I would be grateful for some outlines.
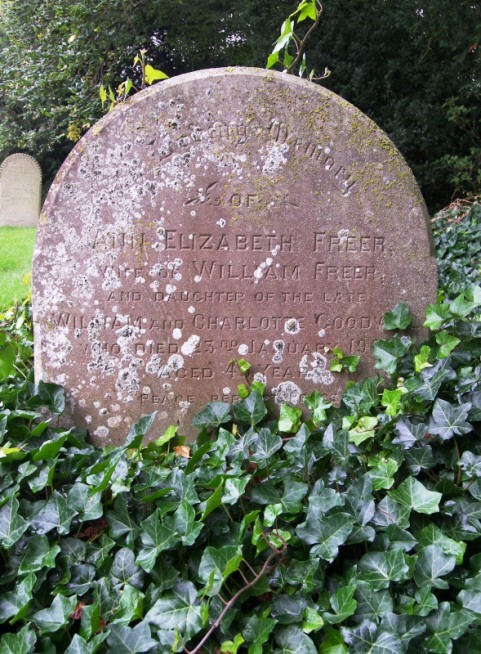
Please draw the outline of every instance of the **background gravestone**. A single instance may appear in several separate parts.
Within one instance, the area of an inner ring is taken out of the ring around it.
[[[41,201],[41,170],[37,161],[31,156],[19,153],[11,155],[4,160],[0,167],[0,226],[31,227],[36,227],[38,223]]]
[[[425,206],[410,170],[387,136],[357,109],[325,89],[292,76],[259,70],[241,68],[198,72],[175,78],[142,92],[107,115],[75,147],[52,186],[41,219],[34,263],[34,309],[37,377],[65,385],[69,398],[69,411],[78,424],[85,424],[99,443],[123,442],[131,423],[157,409],[155,438],[170,424],[180,424],[180,433],[196,434],[190,425],[193,416],[210,400],[236,400],[237,384],[245,381],[232,360],[246,358],[252,365],[250,376],[265,382],[272,401],[302,406],[303,397],[317,388],[327,399],[339,400],[347,377],[330,371],[330,349],[339,345],[345,353],[363,356],[357,377],[374,373],[371,341],[388,336],[382,330],[383,313],[400,301],[407,302],[414,317],[412,334],[421,336],[425,306],[436,298],[436,270]]]

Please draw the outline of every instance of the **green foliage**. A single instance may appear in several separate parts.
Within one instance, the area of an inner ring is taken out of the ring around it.
[[[433,220],[433,234],[436,250],[438,254],[438,266],[440,286],[452,295],[462,292],[467,285],[478,283],[481,279],[481,261],[479,256],[481,236],[481,203],[477,201],[458,200],[445,209],[436,214]]]
[[[481,324],[477,320],[481,288],[473,287],[428,309],[429,340],[418,349],[403,335],[373,345],[379,368],[391,372],[390,382],[378,378],[349,383],[339,408],[327,403],[317,391],[305,399],[312,416],[305,421],[299,408],[282,406],[278,420],[269,414],[260,387],[245,387],[246,395],[234,405],[218,402],[209,403],[194,420],[201,432],[195,444],[171,447],[178,429],[172,428],[154,442],[142,444],[155,416],[146,416],[132,428],[122,447],[95,448],[78,429],[65,430],[41,414],[45,406],[53,416],[61,414],[66,404],[61,386],[33,382],[13,371],[9,354],[0,350],[0,361],[7,373],[0,382],[0,553],[3,563],[0,575],[0,652],[188,652],[346,654],[478,651],[481,638],[481,446],[478,436],[481,420]],[[5,319],[5,346],[15,343],[15,366],[21,361],[21,344],[28,343],[28,315]],[[410,315],[402,304],[385,316],[385,324],[397,330],[409,324]]]
[[[308,60],[318,69],[328,66],[332,72],[325,85],[367,113],[390,137],[412,167],[429,206],[433,212],[449,203],[454,197],[468,197],[481,193],[481,104],[479,79],[481,75],[481,52],[478,27],[481,23],[481,4],[477,2],[451,2],[447,0],[433,0],[427,3],[416,0],[402,0],[395,3],[373,0],[368,5],[360,0],[333,0],[325,4],[320,28],[308,45]]]
[[[142,73],[151,79],[157,75],[149,68],[165,71],[170,75],[226,65],[262,65],[278,24],[283,16],[290,11],[290,0],[284,0],[280,7],[261,6],[252,0],[247,0],[233,10],[231,4],[225,0],[168,0],[160,3],[156,0],[137,2],[130,0],[39,0],[33,3],[8,1],[1,2],[0,27],[0,56],[2,63],[0,106],[0,160],[12,152],[29,152],[40,161],[46,183],[50,182],[74,143],[100,118],[103,112],[99,98],[99,88],[103,85],[106,105],[117,98],[118,80],[129,78],[137,88],[142,88]],[[141,50],[147,51],[143,72],[131,64]],[[127,80],[118,94],[125,98],[130,91]]]
[[[133,72],[136,73],[140,80],[138,88],[134,83],[130,77],[129,77],[119,84],[115,94],[110,85],[106,88],[102,83],[99,88],[99,96],[103,109],[108,99],[109,103],[109,110],[111,110],[118,104],[125,101],[128,98],[131,91],[137,92],[159,80],[167,79],[168,75],[161,71],[156,69],[151,65],[147,63],[147,50],[142,49],[139,54],[135,56],[133,63]]]
[[[309,76],[304,57],[305,35],[315,23],[314,10],[321,16],[319,2],[283,0],[272,4],[246,0],[234,6],[226,0],[144,0],[135,3],[130,0],[38,0],[34,2],[7,1],[2,2],[0,45],[2,68],[0,107],[0,159],[14,151],[28,152],[40,159],[45,180],[50,181],[73,144],[100,116],[99,87],[104,86],[105,100],[109,105],[108,86],[116,98],[117,80],[129,78],[137,88],[141,87],[140,73],[132,68],[133,57],[142,49],[147,50],[147,65],[174,75],[205,68],[236,65],[265,66],[266,53],[271,52],[280,25],[284,25],[271,64],[278,57],[281,64]],[[385,130],[413,168],[430,207],[437,210],[455,197],[480,194],[480,79],[481,57],[478,28],[481,21],[481,5],[477,2],[403,0],[399,2],[348,0],[332,0],[324,4],[319,29],[312,31],[306,46],[309,69],[333,71],[325,85],[367,113]],[[124,85],[120,95],[129,95]]]
[[[291,73],[298,72],[300,77],[306,76],[312,80],[326,79],[331,73],[326,67],[323,76],[317,77],[314,69],[309,71],[307,67],[305,50],[307,41],[319,24],[323,8],[319,0],[302,0],[295,11],[282,23],[281,32],[267,61],[267,68],[271,68],[278,64],[282,65],[285,72]],[[302,26],[301,22],[304,26],[303,34],[297,33]],[[307,21],[307,25],[303,22]]]

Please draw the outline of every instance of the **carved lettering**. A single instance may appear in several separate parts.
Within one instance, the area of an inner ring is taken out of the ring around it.
[[[145,233],[135,234],[132,232],[114,232],[104,231],[99,229],[96,233],[91,246],[95,250],[129,250],[127,249],[143,251],[144,246]]]
[[[355,266],[337,266],[321,262],[316,262],[314,270],[314,279],[326,281],[348,281],[352,282],[359,281],[373,281],[379,278],[379,274],[373,266],[367,266],[363,265]]]
[[[313,252],[317,252],[324,251],[336,253],[356,253],[369,252],[377,254],[384,254],[386,250],[385,238],[380,236],[358,236],[350,235],[348,230],[343,234],[341,229],[340,234],[334,235],[323,232],[314,232]]]
[[[280,252],[293,252],[296,242],[295,235],[275,234],[234,234],[228,235],[220,233],[215,234],[209,233],[183,233],[174,229],[165,231],[165,250],[225,251],[232,251],[251,252],[249,251],[272,253],[273,251]]]

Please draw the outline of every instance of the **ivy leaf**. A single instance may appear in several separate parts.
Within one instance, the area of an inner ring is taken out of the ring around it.
[[[32,615],[32,619],[38,628],[40,635],[43,635],[55,632],[62,628],[66,627],[69,622],[70,617],[77,603],[76,595],[68,598],[61,595],[56,595],[53,600],[49,608],[38,611]]]
[[[349,441],[358,446],[367,439],[374,437],[375,433],[374,429],[378,423],[377,417],[363,416],[359,418],[359,419],[355,427],[349,430]]]
[[[316,390],[306,397],[304,401],[307,408],[312,411],[312,420],[316,423],[324,422],[327,418],[327,409],[332,407],[332,403],[326,402],[322,395]]]
[[[383,617],[387,612],[393,611],[393,601],[389,589],[377,591],[368,583],[360,581],[356,585],[356,596],[357,604],[356,619],[362,620],[367,618],[372,619]]]
[[[207,428],[214,428],[231,421],[230,408],[229,404],[221,402],[211,402],[200,412],[192,420],[193,425],[200,429]]]
[[[429,524],[417,534],[417,538],[421,547],[425,547],[431,545],[435,545],[441,548],[444,553],[448,555],[452,555],[456,557],[456,562],[459,566],[462,562],[467,546],[465,542],[455,540],[446,535],[443,531],[433,524]]]
[[[235,420],[241,423],[249,424],[253,427],[261,421],[267,413],[267,409],[265,405],[264,400],[260,394],[254,391],[245,399],[235,404],[233,408]]]
[[[439,605],[439,610],[432,616],[427,617],[426,621],[428,628],[433,635],[426,639],[425,643],[427,650],[436,654],[450,654],[452,650],[452,640],[456,640],[462,636],[468,628],[476,619],[475,615],[462,609],[451,611],[451,607],[448,602],[444,602]]]
[[[38,386],[37,395],[36,399],[38,399],[39,404],[47,406],[50,411],[56,415],[61,415],[65,409],[65,395],[63,387],[52,383],[46,383],[40,380]]]
[[[339,547],[345,543],[353,528],[354,519],[351,515],[344,513],[338,513],[324,518],[306,522],[297,528],[296,533],[302,541],[310,545],[315,545],[311,549],[311,556],[318,556],[331,563],[338,556]]]
[[[302,625],[302,629],[304,633],[309,633],[320,630],[325,624],[324,619],[319,615],[318,611],[310,607],[306,607],[304,614],[304,619]]]
[[[0,654],[31,654],[34,650],[34,648],[37,638],[36,634],[28,623],[21,630],[16,633],[8,633],[4,634],[0,641]]]
[[[137,423],[132,425],[122,448],[123,449],[131,448],[132,449],[139,448],[144,437],[147,434],[154,424],[157,412],[143,416]]]
[[[32,594],[36,581],[36,576],[32,573],[25,577],[23,581],[18,584],[14,590],[5,592],[0,597],[0,621],[2,623],[11,618],[15,618],[11,623],[24,619],[28,609],[29,604],[32,599]]]
[[[445,589],[449,587],[448,583],[440,578],[451,572],[456,565],[456,556],[445,554],[441,548],[436,545],[429,545],[420,551],[416,564],[414,572],[414,581],[420,587],[428,585],[438,588]]]
[[[451,438],[455,435],[463,435],[473,430],[472,425],[465,420],[472,405],[469,403],[462,404],[455,406],[448,402],[439,398],[436,401],[433,408],[432,418],[429,427],[430,433],[439,435],[443,441]]]
[[[436,342],[439,346],[437,353],[439,358],[444,358],[448,356],[452,351],[461,341],[457,338],[449,334],[447,331],[444,330],[436,334]]]
[[[32,461],[37,462],[43,460],[50,460],[55,458],[68,438],[68,432],[64,432],[63,434],[54,434],[54,438],[44,441],[34,453],[32,456]]]
[[[115,651],[116,654],[133,654],[145,652],[158,645],[158,641],[154,640],[151,636],[150,626],[145,620],[133,628],[124,625],[114,624],[109,627],[110,633],[107,639],[107,643],[111,651]]]
[[[376,525],[388,527],[392,525],[396,525],[400,528],[403,529],[409,528],[409,517],[411,509],[408,507],[396,501],[387,495],[379,502],[373,521]]]
[[[258,464],[260,468],[265,468],[269,463],[274,453],[281,449],[283,442],[281,437],[277,434],[273,434],[269,428],[262,428],[250,445],[250,449],[252,452],[250,459]]]
[[[381,404],[386,407],[386,415],[391,416],[396,416],[400,411],[400,406],[402,397],[407,393],[406,389],[399,388],[394,390],[384,389],[381,401]]]
[[[348,431],[337,429],[335,425],[332,423],[327,426],[324,432],[322,443],[323,447],[332,454],[336,461],[344,462],[350,456],[349,445],[349,436]]]
[[[205,503],[205,507],[200,520],[204,521],[206,517],[221,505],[222,501],[223,485],[222,481],[217,488],[207,500]]]
[[[236,654],[239,648],[245,641],[242,635],[239,633],[234,637],[234,641],[224,641],[221,646],[220,650],[222,654]]]
[[[224,491],[222,497],[222,504],[236,504],[240,497],[244,494],[246,487],[250,480],[250,477],[245,477],[243,478],[235,478],[227,479],[224,486]]]
[[[179,427],[175,425],[170,425],[165,431],[155,442],[156,446],[160,448],[161,447],[171,441],[176,435]]]
[[[214,596],[219,592],[226,579],[234,572],[238,569],[242,559],[242,549],[237,546],[231,546],[227,545],[219,548],[209,546],[204,550],[199,567],[199,576],[206,586],[206,592],[208,596]]]
[[[416,396],[428,401],[434,401],[441,387],[444,382],[455,378],[456,374],[449,364],[448,359],[442,359],[429,369],[424,369],[421,373],[420,377],[412,377],[406,380],[405,387]]]
[[[138,533],[138,526],[129,511],[124,494],[120,494],[115,501],[113,510],[109,511],[106,516],[106,518],[110,526],[113,538],[118,538],[122,536],[127,536],[126,540],[129,545],[134,541]]]
[[[34,535],[29,539],[28,546],[21,561],[18,571],[19,575],[40,571],[44,568],[54,568],[56,556],[62,549],[56,544],[51,544],[46,536],[40,535]]]
[[[156,601],[145,617],[145,621],[155,625],[158,629],[163,630],[172,631],[176,630],[183,635],[184,639],[187,640],[191,638],[203,628],[204,621],[202,615],[202,607],[197,601],[197,593],[194,585],[190,582],[180,582],[172,592],[166,594]]]
[[[293,433],[297,432],[301,424],[302,412],[299,408],[295,407],[290,407],[289,405],[281,404],[280,417],[278,423],[278,427],[279,431],[287,433]]]
[[[386,529],[385,534],[388,539],[389,543],[389,547],[395,548],[399,548],[406,552],[410,551],[418,542],[416,538],[408,531],[400,528],[396,525],[392,525]]]
[[[452,318],[449,306],[446,304],[432,304],[427,307],[426,314],[426,319],[423,326],[430,328],[432,330],[436,330],[440,328],[444,323]]]
[[[278,61],[279,60],[279,56],[278,52],[269,55],[268,58],[266,68],[269,69],[273,67]]]
[[[406,562],[404,553],[402,549],[398,548],[387,552],[371,552],[364,555],[359,562],[360,580],[369,583],[374,590],[380,590],[388,588],[392,581],[405,581],[408,577],[409,571],[409,567]]]
[[[141,566],[144,570],[149,571],[154,567],[157,557],[160,553],[173,547],[179,540],[178,535],[175,531],[162,524],[162,515],[159,509],[158,509],[141,523],[141,541],[144,547],[140,551],[136,559],[136,564]]]
[[[279,52],[281,50],[287,45],[292,37],[293,27],[293,23],[288,17],[283,23],[281,29],[281,35],[277,40],[274,48],[273,53]]]
[[[300,512],[302,507],[301,503],[309,490],[308,485],[302,482],[295,481],[289,478],[287,478],[283,483],[283,492],[281,498],[281,504],[285,513],[296,514]]]
[[[477,614],[481,616],[481,592],[478,590],[463,590],[457,595],[457,600],[462,606],[464,608]]]
[[[167,79],[169,77],[165,73],[157,69],[153,68],[150,64],[145,64],[145,78],[146,82],[150,85],[159,80]]]
[[[346,642],[350,645],[349,651],[370,654],[404,654],[405,650],[404,645],[398,635],[390,631],[384,630],[368,619],[366,619],[357,627],[350,629],[343,627],[341,631]]]
[[[473,286],[464,293],[462,293],[458,296],[450,303],[449,308],[450,312],[454,315],[463,318],[467,316],[475,309],[481,306],[481,290],[479,286]]]
[[[372,346],[372,350],[376,360],[375,368],[387,371],[390,374],[394,374],[396,370],[399,361],[407,352],[413,343],[412,339],[406,336],[400,337],[396,334],[391,340],[387,341],[382,340],[374,341]]]
[[[417,590],[415,594],[416,604],[414,607],[414,613],[423,617],[427,616],[433,611],[438,610],[438,601],[435,595],[431,591],[431,586],[427,585]]]
[[[428,367],[432,367],[432,363],[429,363],[429,359],[431,354],[431,348],[426,345],[422,345],[420,349],[418,354],[414,356],[415,372],[421,372],[424,368]]]
[[[144,594],[136,588],[127,584],[125,584],[121,594],[118,608],[115,613],[115,617],[111,621],[111,623],[120,624],[128,624],[134,620],[141,619],[143,616],[143,604]],[[93,614],[95,617],[95,621],[99,622],[100,617],[98,604],[97,602],[97,607],[84,607],[82,614],[82,619],[89,608],[94,608]],[[97,631],[99,628],[97,625]]]
[[[417,424],[413,423],[407,418],[400,418],[396,424],[395,431],[397,435],[393,440],[393,444],[399,444],[405,449],[410,449],[415,443],[424,439],[424,437],[428,430],[427,426],[422,423]]]
[[[297,21],[298,23],[308,18],[314,21],[316,20],[317,16],[315,1],[311,0],[309,1],[301,2],[298,8],[299,14]]]
[[[269,637],[278,621],[271,618],[267,618],[256,615],[253,615],[247,619],[244,629],[242,631],[242,635],[247,643],[251,643],[248,649],[248,654],[263,654],[263,645],[268,642]]]
[[[275,650],[275,654],[317,654],[317,649],[312,639],[299,628],[297,627],[291,626],[280,629],[276,634],[276,641],[279,647],[280,648]]]
[[[356,585],[347,585],[339,588],[330,598],[330,605],[335,614],[329,613],[323,613],[323,617],[329,624],[336,624],[342,622],[355,613],[357,605],[357,601],[353,597],[356,590]]]
[[[271,616],[280,622],[280,624],[291,624],[295,622],[300,622],[307,606],[307,602],[305,598],[298,594],[296,595],[287,595],[283,593],[275,596],[273,600],[270,612]]]
[[[103,516],[103,508],[100,494],[91,495],[89,485],[78,482],[72,486],[68,494],[68,504],[78,513],[81,520],[84,521],[88,521],[95,520]]]
[[[67,534],[70,530],[70,526],[73,519],[77,513],[69,504],[66,498],[57,491],[54,492],[48,501],[35,502],[32,506],[31,526],[40,534],[45,534],[55,529],[61,534]]]
[[[439,502],[442,498],[442,494],[434,491],[430,491],[420,482],[412,477],[409,477],[395,490],[388,491],[388,495],[393,499],[402,505],[411,509],[417,512],[429,515],[439,511]]]
[[[27,529],[29,525],[18,513],[19,503],[15,497],[11,497],[0,509],[0,543],[6,550],[16,543]]]
[[[184,500],[177,509],[174,515],[174,525],[178,535],[180,535],[183,544],[189,546],[193,545],[204,526],[203,523],[195,521],[195,510],[188,501]],[[227,480],[226,485],[228,481],[243,481],[241,480]],[[221,501],[226,502],[223,497]],[[246,482],[249,481],[247,477]]]
[[[319,654],[348,654],[348,650],[343,638],[340,632],[331,628],[326,628],[326,635],[321,645],[319,650]]]
[[[99,632],[101,624],[100,621],[100,609],[97,589],[93,594],[93,599],[92,604],[86,605],[82,607],[81,618],[81,626],[79,634],[83,639],[90,640],[94,634]]]
[[[124,584],[129,584],[135,587],[142,588],[144,574],[142,569],[136,565],[134,552],[128,548],[124,547],[117,552],[114,558],[111,573],[116,580]]]
[[[388,458],[386,459],[382,458],[376,461],[377,465],[369,470],[369,476],[372,478],[373,488],[376,491],[384,489],[389,489],[394,483],[394,475],[398,469],[398,464],[394,459]]]
[[[380,400],[377,390],[377,386],[380,382],[380,377],[373,379],[365,379],[360,382],[348,382],[343,396],[342,401],[352,413],[364,415],[368,414],[372,408],[378,405]]]
[[[398,303],[391,312],[384,313],[384,320],[383,329],[388,330],[406,330],[412,322],[412,317],[409,312],[409,309],[405,303]]]
[[[108,633],[106,632],[97,635],[89,641],[86,640],[78,634],[75,633],[69,646],[65,651],[64,654],[96,654],[101,644],[107,637]]]

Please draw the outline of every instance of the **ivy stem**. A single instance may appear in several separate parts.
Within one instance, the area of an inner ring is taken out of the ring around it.
[[[194,649],[190,651],[184,647],[185,654],[197,654],[208,640],[212,634],[220,625],[225,615],[232,607],[240,596],[246,591],[254,586],[264,575],[269,568],[272,560],[280,554],[276,551],[273,551],[265,562],[258,574],[242,588],[226,603],[225,607],[205,635]],[[282,554],[285,550],[285,546],[281,552]]]
[[[323,11],[322,5],[318,0],[316,3],[316,19],[307,32],[302,40],[298,43],[296,43],[296,47],[297,53],[295,58],[287,68],[287,73],[292,74],[294,69],[301,59],[303,53],[306,46],[306,42],[312,32],[316,29],[320,22],[321,15]]]
[[[459,462],[461,458],[461,456],[456,437],[455,435],[453,438],[458,460],[458,470],[457,481],[457,485],[461,485],[462,474],[462,470],[460,466],[459,467]]]

